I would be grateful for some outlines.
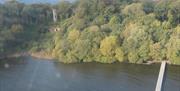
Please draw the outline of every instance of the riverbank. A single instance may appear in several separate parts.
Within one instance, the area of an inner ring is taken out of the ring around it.
[[[44,52],[40,51],[42,52],[32,52],[30,53],[29,51],[29,55],[36,58],[43,59],[52,60],[55,58],[51,57],[53,56],[48,53]],[[132,63],[135,64],[141,64],[146,65],[159,64],[163,61],[166,61],[168,64],[173,65],[175,64],[172,64],[169,60],[165,60],[159,61],[155,60],[153,61],[149,61],[142,63]]]
[[[0,57],[0,59],[13,58],[15,58],[25,56],[29,56],[40,59],[54,60],[54,59],[51,54],[50,56],[50,53],[47,53],[45,52],[42,51],[38,52],[22,52],[6,55],[8,56]],[[133,63],[131,64],[136,64],[149,65],[158,64],[162,62],[163,61],[159,61],[155,60],[153,61],[149,61],[142,63]],[[162,60],[165,61],[170,65],[176,65],[178,64],[173,64],[168,60]]]
[[[145,63],[139,63],[142,64],[149,65],[154,64],[158,64],[162,62],[162,61],[166,61],[166,63],[172,65],[172,63],[168,60],[157,61],[153,60],[155,61],[148,61]]]
[[[29,52],[29,55],[36,58],[43,59],[53,60],[54,59],[49,53],[43,52]]]
[[[27,52],[20,52],[11,54],[10,53],[3,55],[0,56],[0,59],[13,58],[24,56],[28,56],[30,54]]]
[[[17,52],[19,53],[8,54],[1,56],[0,59],[13,58],[15,58],[25,56],[30,56],[41,59],[46,59],[53,60],[54,58],[47,53],[43,52]]]

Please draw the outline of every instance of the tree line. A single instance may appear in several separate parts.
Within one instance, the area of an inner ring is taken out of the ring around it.
[[[47,30],[46,25],[47,25],[52,22],[52,15],[50,5],[46,4],[29,4],[27,5],[23,3],[21,3],[15,0],[10,0],[2,4],[0,2],[0,56],[5,56],[3,55],[9,53],[13,52],[20,51],[23,49],[28,49],[25,47],[32,43],[27,43],[30,42],[32,40],[38,39],[40,34],[40,32],[46,32]]]
[[[22,4],[23,8],[19,8],[22,13],[13,13],[15,10],[10,11],[6,10],[3,12],[8,12],[13,14],[9,22],[4,19],[3,24],[7,24],[4,21],[8,22],[7,26],[12,23],[11,28],[4,28],[4,30],[10,29],[10,32],[24,30],[23,33],[21,31],[18,37],[21,36],[26,39],[27,36],[22,36],[27,33],[31,37],[34,33],[38,36],[36,40],[37,41],[27,42],[27,45],[30,46],[30,50],[35,52],[42,51],[50,55],[61,62],[67,63],[84,62],[92,62],[111,63],[118,62],[141,63],[145,63],[148,61],[157,61],[168,60],[175,64],[180,64],[180,0],[160,0],[156,1],[138,0],[78,0],[72,3],[67,1],[63,1],[57,4],[53,5],[42,4],[34,5],[28,5]],[[52,7],[57,10],[58,22],[52,24],[52,10],[48,7]],[[60,31],[54,32],[45,32],[47,27],[56,27],[60,28]],[[0,13],[0,22],[2,24],[3,17],[9,17],[8,13],[4,13]],[[28,30],[30,25],[37,28]],[[2,45],[2,38],[0,41],[0,47],[2,51]],[[5,7],[7,5],[1,5],[0,9]],[[14,20],[18,20],[18,23],[14,23],[13,19]],[[1,32],[5,32],[2,29]],[[19,7],[21,5],[16,5]],[[13,24],[18,24],[14,26]],[[36,32],[30,33],[32,31]],[[0,11],[2,12],[4,9]],[[23,11],[27,10],[27,12]],[[3,33],[0,34],[4,35]],[[18,38],[14,39],[17,40]]]

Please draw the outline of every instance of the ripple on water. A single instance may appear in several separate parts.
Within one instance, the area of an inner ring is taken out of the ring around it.
[[[159,72],[160,65],[146,65],[124,64],[103,64],[93,63],[71,64],[63,64],[51,61],[39,59],[37,59],[30,57],[26,57],[23,59],[16,59],[18,60],[11,59],[0,61],[0,91],[56,91],[110,91],[153,91],[155,88],[158,75],[158,70]],[[165,85],[165,91],[180,91],[179,89],[180,85],[180,71],[178,66],[168,66],[167,75],[167,79]],[[9,67],[6,68],[5,65],[7,66],[8,63]]]

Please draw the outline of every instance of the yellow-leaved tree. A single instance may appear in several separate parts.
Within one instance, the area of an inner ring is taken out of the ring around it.
[[[116,56],[120,56],[118,54],[116,55],[116,52],[120,51],[115,49],[118,47],[118,40],[117,36],[109,36],[107,37],[101,41],[100,46],[100,51],[102,55],[100,59],[102,59],[100,61],[104,63],[112,63],[116,61],[115,54]],[[121,60],[123,59],[119,58],[117,58]]]
[[[72,42],[78,39],[80,35],[80,31],[79,31],[75,29],[70,31],[69,32],[67,39]]]
[[[101,41],[100,48],[101,53],[105,56],[111,56],[115,55],[115,50],[118,44],[117,37],[118,36],[111,36],[107,37]]]
[[[170,39],[168,43],[167,44],[167,58],[174,64],[180,64],[180,26],[177,26],[175,29],[174,33],[172,34]]]

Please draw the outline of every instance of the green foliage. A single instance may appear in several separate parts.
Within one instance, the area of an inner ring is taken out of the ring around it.
[[[23,26],[19,24],[15,24],[17,25],[12,25],[11,30],[11,31],[16,33],[17,32],[22,32],[23,30]]]
[[[108,63],[119,62],[142,63],[144,62],[158,60],[158,61],[167,60],[174,64],[180,64],[180,37],[180,30],[179,26],[180,20],[180,6],[179,8],[180,1],[176,0],[168,1],[164,0],[156,2],[157,1],[133,0],[78,0],[72,3],[67,1],[63,1],[54,5],[42,4],[28,4],[28,5],[14,1],[10,1],[4,4],[0,4],[0,56],[9,52],[14,52],[18,51],[18,49],[22,50],[26,49],[26,51],[40,52],[42,51],[47,53],[61,62],[67,63],[84,62],[94,62]],[[57,13],[57,23],[52,23],[52,7],[56,9]],[[55,28],[59,31],[54,31]]]
[[[93,24],[98,25],[102,25],[106,23],[105,17],[101,15],[101,16],[96,17],[93,22]]]
[[[169,4],[169,8],[170,8],[168,11],[167,18],[168,16],[168,21],[170,22],[172,26],[178,26],[176,25],[180,23],[180,5],[179,7],[180,3],[180,0],[175,0],[177,1],[171,2],[171,4]]]
[[[142,43],[139,49],[138,50],[139,60],[137,61],[141,63],[148,60],[149,60],[149,42],[148,39],[146,43],[145,41],[143,44]]]
[[[68,52],[66,55],[65,59],[66,61],[63,60],[64,63],[72,63],[81,62],[72,54],[74,53]]]
[[[166,55],[166,51],[162,44],[158,42],[159,43],[157,43],[150,45],[150,50],[149,55],[150,55],[152,59],[159,61],[163,60],[164,58],[165,60]]]
[[[173,31],[175,32],[171,35],[171,39],[170,37],[168,44],[167,42],[167,56],[169,60],[172,60],[170,61],[174,64],[180,64],[180,26],[179,26]]]
[[[67,39],[72,42],[76,42],[74,41],[77,40],[79,38],[80,34],[80,32],[79,31],[74,29],[75,30],[70,31],[68,35]]]
[[[110,19],[109,24],[111,26],[112,26],[116,24],[121,23],[121,21],[119,17],[118,16],[114,16]]]
[[[119,49],[118,47],[115,51],[115,55],[116,53],[115,58],[120,62],[126,61],[125,60],[125,54],[123,50],[121,50],[123,49],[119,47]]]
[[[142,3],[135,3],[128,5],[122,10],[123,14],[131,16],[140,16],[145,15],[145,12],[144,12]]]
[[[61,1],[61,2],[54,6],[57,8],[57,13],[60,20],[61,21],[65,19],[70,17],[73,12],[72,9],[72,4],[69,2],[65,1]]]
[[[110,36],[108,37],[107,37],[101,41],[100,48],[100,52],[101,50],[102,55],[107,56],[114,56],[115,54],[115,49],[118,45],[117,36]]]
[[[148,2],[144,2],[143,5],[145,13],[150,14],[148,13],[153,13],[154,9],[155,2],[154,4],[154,2],[150,2],[146,1]]]
[[[73,51],[74,55],[79,59],[77,60],[83,60],[88,54],[88,53],[91,49],[91,45],[89,40],[77,40],[74,44]]]
[[[139,57],[137,53],[138,52],[132,51],[128,53],[128,59],[130,63],[138,63]]]

